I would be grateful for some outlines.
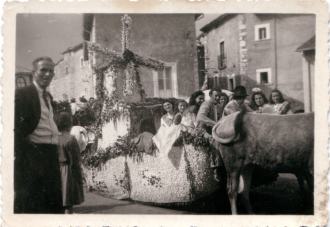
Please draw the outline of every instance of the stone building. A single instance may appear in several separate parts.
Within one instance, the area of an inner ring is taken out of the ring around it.
[[[71,98],[76,98],[83,96],[87,98],[94,97],[94,83],[93,75],[91,69],[90,62],[84,58],[84,53],[83,42],[77,45],[69,48],[62,53],[63,58],[55,64],[55,75],[52,82],[50,86],[50,90],[53,95],[55,100],[62,100],[66,97]]]
[[[199,87],[199,83],[197,73],[197,69],[195,24],[196,14],[130,14],[132,21],[131,27],[129,33],[129,49],[138,55],[155,59],[164,63],[166,68],[162,71],[156,71],[143,67],[139,67],[139,73],[142,85],[146,93],[147,97],[187,97]],[[121,14],[89,14],[84,16],[84,40],[92,42],[114,51],[121,53],[122,49],[122,31]],[[96,66],[107,60],[106,59],[95,56],[93,62]]]
[[[303,81],[302,58],[300,53],[296,51],[298,47],[308,39],[315,35],[315,16],[306,14],[292,14],[288,15],[284,14],[223,14],[200,29],[203,33],[199,41],[204,45],[205,63],[206,72],[211,79],[212,87],[219,87],[231,90],[238,85],[245,85],[250,92],[253,87],[261,87],[268,97],[271,90],[276,88],[282,91],[286,97],[292,101],[295,110],[299,110],[304,109],[304,89]]]

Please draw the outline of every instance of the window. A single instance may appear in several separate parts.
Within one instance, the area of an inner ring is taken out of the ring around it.
[[[259,25],[255,25],[255,41],[265,40],[270,39],[270,25],[268,24],[261,24]]]
[[[168,97],[172,96],[172,90],[171,92],[172,86],[172,79],[171,77],[172,71],[171,67],[168,66],[167,65],[163,71],[158,71],[158,85],[160,96],[164,97]]]
[[[177,87],[176,69],[176,65],[175,63],[173,64],[166,64],[164,68],[164,70],[158,71],[154,71],[153,76],[154,74],[154,96],[159,97],[177,97],[177,92],[178,94]]]
[[[65,74],[69,74],[69,68],[67,67],[65,67]]]
[[[269,83],[268,80],[268,72],[261,72],[260,75],[260,82],[261,84],[265,84]]]
[[[264,26],[263,28],[259,28],[259,29],[258,33],[259,31],[258,37],[259,35],[258,39],[261,40],[266,39],[266,29]]]
[[[18,77],[16,80],[16,84],[18,88],[21,88],[26,86],[27,85],[25,79],[22,77]]]
[[[219,45],[219,51],[220,55],[218,57],[218,67],[219,69],[223,69],[226,68],[226,61],[225,52],[225,48],[224,44],[225,45],[224,41],[221,41]]]
[[[271,82],[271,69],[269,68],[265,68],[263,69],[258,69],[256,70],[257,82],[259,84],[270,84]]]
[[[235,85],[234,78],[229,78],[228,81],[228,90],[232,91],[233,89],[234,91]]]
[[[82,56],[80,59],[80,66],[83,67],[84,65],[84,60]]]
[[[233,72],[233,74],[227,74],[227,89],[231,91],[234,90],[234,89],[237,85],[238,80],[237,82],[236,80],[236,76]]]

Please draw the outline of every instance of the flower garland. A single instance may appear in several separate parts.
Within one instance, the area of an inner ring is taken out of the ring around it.
[[[164,63],[158,60],[151,58],[141,56],[134,53],[128,49],[125,49],[123,53],[122,54],[115,51],[109,49],[98,44],[86,41],[85,40],[87,46],[90,53],[95,52],[100,53],[105,56],[106,62],[107,63],[98,65],[96,68],[101,70],[109,67],[110,66],[114,66],[118,68],[125,68],[129,62],[133,61],[136,65],[143,66],[156,70],[156,71],[165,69],[164,68]]]
[[[145,92],[139,78],[138,66],[144,66],[153,69],[157,71],[164,69],[164,63],[151,58],[142,57],[136,54],[129,50],[127,46],[123,49],[123,53],[121,54],[103,47],[96,43],[86,42],[90,55],[91,57],[94,52],[100,53],[104,55],[104,62],[93,68],[96,73],[96,95],[101,98],[105,96],[104,83],[104,78],[103,74],[110,70],[117,74],[118,70],[124,70],[125,81],[123,89],[123,97],[132,96],[136,93],[140,95],[140,100],[144,101],[143,100],[145,96]],[[125,39],[127,39],[127,34],[124,33]]]
[[[101,116],[101,120],[103,124],[112,121],[113,121],[115,125],[117,121],[122,117],[129,117],[130,115],[129,109],[130,109],[128,105],[121,101],[107,97],[108,98],[105,98],[103,110]]]
[[[180,145],[185,144],[189,145],[190,143],[196,149],[203,147],[209,148],[210,146],[210,142],[208,137],[206,136],[207,134],[204,128],[195,128],[194,130],[190,132],[181,130],[179,138],[175,141],[175,145]]]
[[[103,70],[99,70],[95,68],[93,69],[96,75],[95,81],[96,79],[96,84],[95,89],[96,97],[98,100],[102,100],[105,95],[104,82]]]
[[[89,152],[85,159],[86,164],[87,166],[96,167],[110,159],[118,156],[119,155],[127,155],[138,161],[142,159],[143,152],[137,152],[126,138],[119,137],[115,144],[104,149],[96,149],[97,145],[98,139],[102,138],[102,127],[105,123],[113,121],[115,125],[119,118],[130,116],[130,105],[124,102],[126,96],[131,96],[135,94],[140,94],[143,102],[144,91],[140,82],[138,67],[140,65],[157,70],[161,70],[165,67],[163,63],[150,58],[145,58],[137,55],[128,49],[128,45],[124,47],[122,54],[113,51],[91,42],[85,42],[91,56],[94,52],[103,54],[104,61],[96,66],[93,66],[93,70],[96,75],[96,99],[95,110],[96,122],[90,127],[95,133],[95,148],[96,152]],[[118,86],[116,81],[118,76],[118,72],[122,72],[123,70],[125,77],[123,88],[123,94],[120,95],[121,90],[117,91]],[[128,33],[122,33],[124,42],[128,44]],[[126,139],[125,146],[121,142]],[[123,22],[123,26],[129,26]]]
[[[95,115],[98,116],[93,128],[96,135],[95,140],[102,138],[102,126],[106,123],[113,121],[115,125],[120,118],[124,116],[129,116],[129,106],[119,100],[118,94],[116,91],[116,87],[117,71],[115,67],[110,67],[106,70],[96,70],[97,74],[96,75],[96,92],[97,98],[95,107]],[[110,79],[112,83],[111,84],[111,91],[109,92],[105,85],[106,77]]]
[[[131,141],[131,137],[128,135],[124,135],[126,136],[119,136],[114,144],[109,146],[104,149],[102,148],[98,148],[96,152],[84,152],[82,155],[82,161],[84,165],[91,168],[95,168],[99,167],[107,161],[114,158],[121,156],[124,156],[129,157],[133,159],[133,161],[140,162],[143,160],[143,156],[145,152],[137,149],[137,147],[135,143]],[[150,155],[155,155],[156,150],[153,151],[155,152]]]
[[[134,85],[135,87],[136,81],[137,71],[132,63],[128,64],[127,68],[124,72],[125,76],[126,81],[125,79],[124,92],[123,90],[124,96],[129,96],[133,95]]]

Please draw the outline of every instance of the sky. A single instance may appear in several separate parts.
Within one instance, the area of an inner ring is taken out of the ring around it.
[[[17,14],[16,35],[16,71],[28,71],[32,68],[31,64],[34,59],[41,56],[49,56],[56,62],[62,58],[61,53],[68,48],[76,45],[82,42],[82,14]]]

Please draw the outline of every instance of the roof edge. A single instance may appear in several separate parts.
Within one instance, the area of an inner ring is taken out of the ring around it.
[[[74,51],[78,50],[83,48],[83,43],[80,43],[72,47],[67,48],[66,50],[61,53],[62,54],[63,54]]]
[[[222,23],[226,20],[239,14],[223,14],[221,15],[207,24],[203,26],[200,30],[201,31],[204,33],[207,33],[213,29],[218,27]]]
[[[311,50],[315,50],[315,34],[314,36],[305,42],[296,49],[296,52],[302,52]]]

